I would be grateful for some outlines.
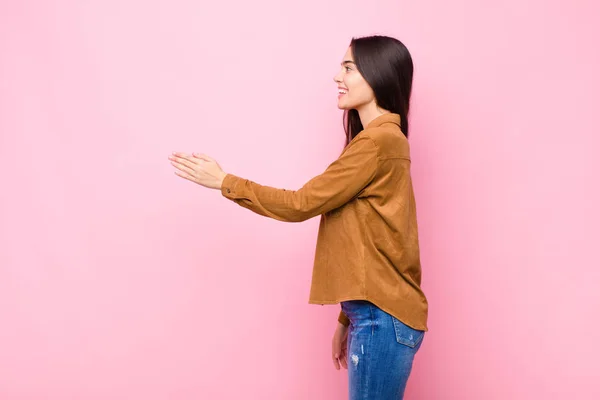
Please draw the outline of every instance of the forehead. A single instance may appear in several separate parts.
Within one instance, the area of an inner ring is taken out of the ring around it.
[[[343,59],[342,61],[351,60],[349,61],[354,61],[352,54],[352,51],[351,47],[347,47],[349,48],[347,49]]]

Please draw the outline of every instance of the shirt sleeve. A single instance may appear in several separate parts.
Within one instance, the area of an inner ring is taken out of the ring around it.
[[[342,324],[347,327],[350,325],[350,322],[348,318],[344,313],[343,311],[340,311],[338,318],[338,322]]]
[[[282,221],[289,222],[300,222],[342,206],[360,193],[372,180],[376,174],[378,149],[373,139],[366,137],[356,137],[346,148],[337,160],[330,164],[323,173],[313,178],[298,190],[279,189],[260,185],[252,181],[229,174],[225,177],[221,189],[222,195],[242,206],[258,214]]]

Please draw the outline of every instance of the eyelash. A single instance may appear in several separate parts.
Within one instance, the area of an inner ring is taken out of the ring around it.
[[[347,72],[351,70],[351,68],[347,66],[345,66],[345,68]]]

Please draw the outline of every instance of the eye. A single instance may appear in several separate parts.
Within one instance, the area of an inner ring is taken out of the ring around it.
[[[351,69],[351,68],[347,66],[345,66],[345,69],[347,72],[352,70]]]

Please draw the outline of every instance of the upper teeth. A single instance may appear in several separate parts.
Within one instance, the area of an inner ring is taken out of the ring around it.
[[[339,88],[339,93],[341,94],[345,94],[348,92],[346,90],[340,89]]]

